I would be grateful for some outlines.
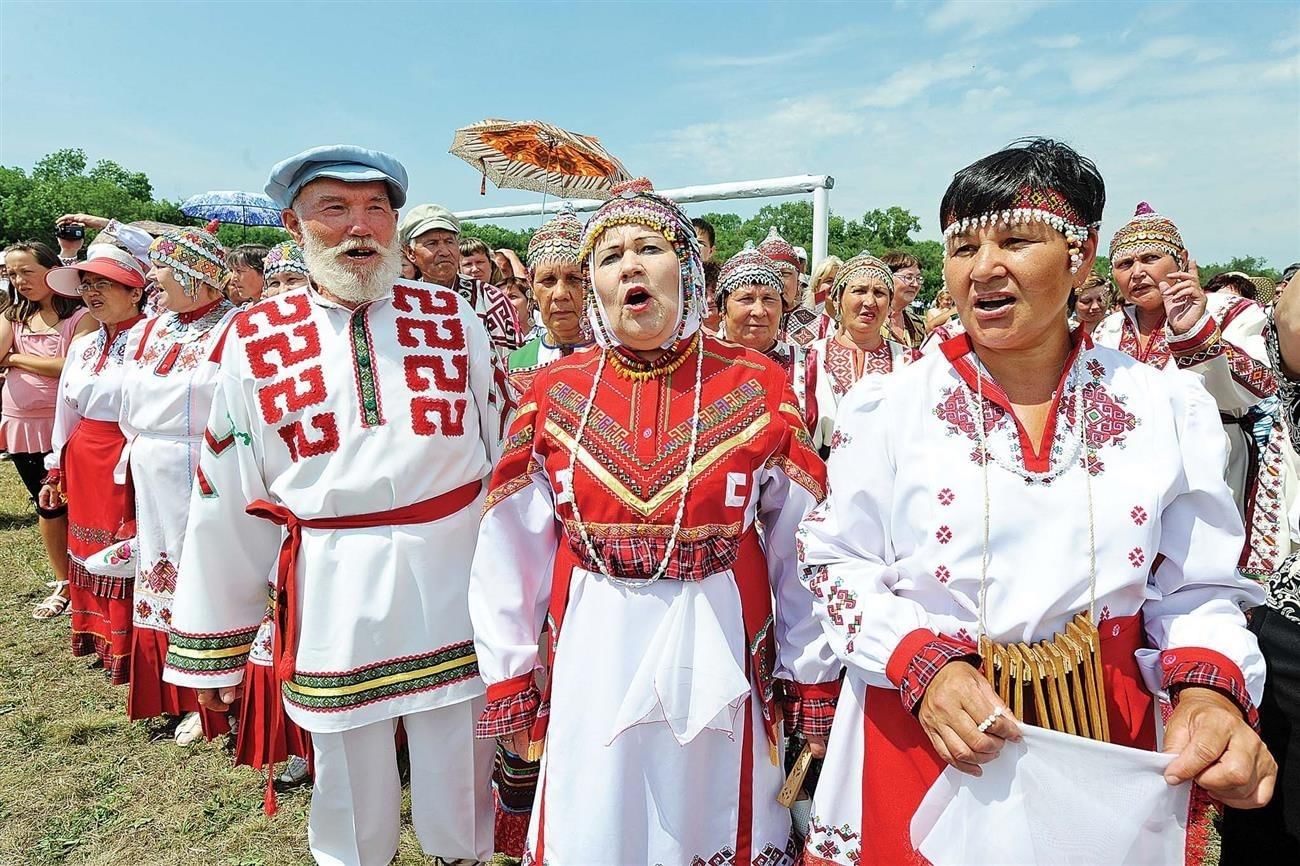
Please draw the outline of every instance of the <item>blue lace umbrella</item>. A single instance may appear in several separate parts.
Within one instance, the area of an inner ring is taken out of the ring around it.
[[[238,191],[211,191],[190,197],[183,202],[180,209],[187,216],[210,220],[216,219],[225,224],[248,226],[266,226],[283,228],[279,208],[267,195]]]

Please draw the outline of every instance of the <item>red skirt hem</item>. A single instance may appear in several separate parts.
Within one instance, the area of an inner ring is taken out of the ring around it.
[[[71,652],[74,657],[97,655],[111,684],[124,685],[129,683],[133,627],[131,600],[98,596],[75,584],[70,584],[71,612]]]
[[[239,713],[239,725],[234,754],[234,764],[260,768],[287,760],[290,755],[296,755],[312,762],[311,735],[296,725],[285,713],[279,686],[272,666],[250,662],[245,665],[242,702]],[[274,735],[278,715],[280,736]]]
[[[162,673],[168,646],[168,638],[165,633],[151,628],[136,626],[133,631],[130,681],[127,700],[127,716],[133,721],[155,718],[163,715],[182,716],[191,712],[199,712],[202,723],[204,736],[209,739],[229,732],[230,728],[226,715],[200,708],[195,690],[162,681]]]

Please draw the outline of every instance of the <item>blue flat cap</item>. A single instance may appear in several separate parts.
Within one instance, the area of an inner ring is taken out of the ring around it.
[[[275,164],[265,188],[265,193],[283,209],[290,208],[300,189],[311,181],[320,178],[331,178],[349,182],[384,181],[388,185],[391,206],[395,209],[405,205],[408,180],[407,172],[402,164],[389,154],[352,145],[327,145],[312,148]]]

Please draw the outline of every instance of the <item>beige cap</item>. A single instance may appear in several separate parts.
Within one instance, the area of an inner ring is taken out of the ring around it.
[[[405,247],[411,240],[431,230],[440,229],[460,234],[460,223],[451,211],[437,204],[421,204],[413,208],[402,217],[398,227],[400,243]]]

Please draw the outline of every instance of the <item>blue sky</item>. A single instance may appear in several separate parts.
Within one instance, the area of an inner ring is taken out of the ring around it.
[[[538,118],[599,137],[634,173],[649,175],[660,188],[805,173],[833,174],[832,211],[854,218],[869,208],[900,204],[921,216],[924,237],[938,238],[937,202],[955,170],[1025,134],[1062,137],[1096,160],[1109,188],[1103,240],[1145,199],[1178,222],[1194,257],[1208,262],[1253,253],[1279,267],[1300,258],[1300,3],[1033,3],[1029,2],[741,3],[363,3],[357,2],[31,3],[0,0],[0,162],[27,168],[48,151],[72,145],[150,175],[158,195],[174,199],[216,188],[260,189],[275,161],[316,143],[351,142],[389,151],[404,161],[412,178],[411,202],[438,201],[455,209],[534,202],[530,193],[492,188],[481,198],[476,172],[446,152],[455,128],[487,117]],[[698,204],[691,211],[728,210],[750,215],[763,201]]]

